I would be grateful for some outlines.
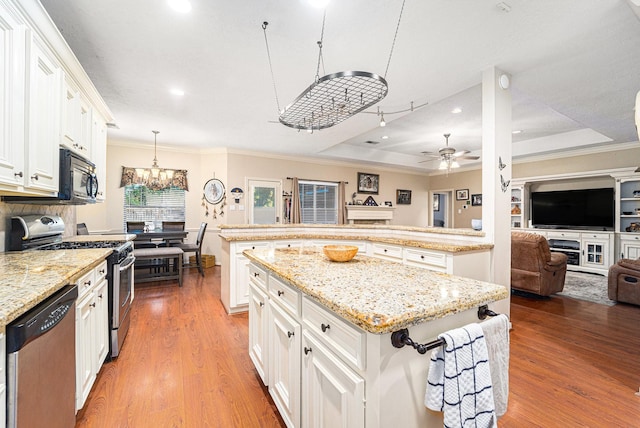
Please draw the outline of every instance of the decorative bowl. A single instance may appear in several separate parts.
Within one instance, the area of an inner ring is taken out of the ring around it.
[[[358,246],[338,245],[324,245],[323,249],[324,254],[331,260],[337,262],[346,262],[351,260],[357,254],[358,250]]]

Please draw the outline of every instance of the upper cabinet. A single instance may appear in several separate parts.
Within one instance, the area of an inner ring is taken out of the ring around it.
[[[66,147],[97,164],[97,175],[105,177],[106,157],[106,122],[113,122],[113,116],[93,84],[38,0],[0,0],[0,194],[55,196],[58,190],[59,176],[59,147]]]
[[[26,179],[25,187],[40,190],[56,192],[58,188],[59,178],[59,139],[61,124],[60,118],[63,75],[62,68],[41,38],[31,32],[28,45],[29,57],[27,91],[27,147]]]
[[[25,174],[24,164],[25,158],[24,114],[25,78],[26,27],[16,14],[12,11],[0,0],[0,160],[0,189],[13,189],[23,185]]]

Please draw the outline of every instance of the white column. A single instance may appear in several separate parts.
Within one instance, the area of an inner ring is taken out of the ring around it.
[[[482,212],[483,230],[486,235],[486,241],[494,243],[491,271],[492,282],[510,287],[510,261],[511,257],[510,218],[510,212],[512,161],[512,123],[510,81],[511,76],[493,67],[483,72],[482,85],[482,101],[483,105],[482,116],[483,135],[482,140],[482,183],[483,203]]]

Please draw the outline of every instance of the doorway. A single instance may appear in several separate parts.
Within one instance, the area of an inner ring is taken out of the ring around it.
[[[453,228],[452,207],[452,198],[453,190],[435,190],[431,192],[431,219],[430,226],[436,227]]]
[[[282,184],[280,180],[248,179],[248,185],[250,201],[249,202],[248,216],[249,224],[275,224],[280,223],[281,219],[282,205]]]

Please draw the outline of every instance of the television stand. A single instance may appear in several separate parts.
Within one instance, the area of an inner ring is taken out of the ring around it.
[[[529,229],[529,231],[540,234],[546,237],[551,251],[564,253],[568,256],[567,266],[568,270],[576,271],[580,271],[607,275],[609,266],[613,263],[614,257],[614,232],[556,229]]]

